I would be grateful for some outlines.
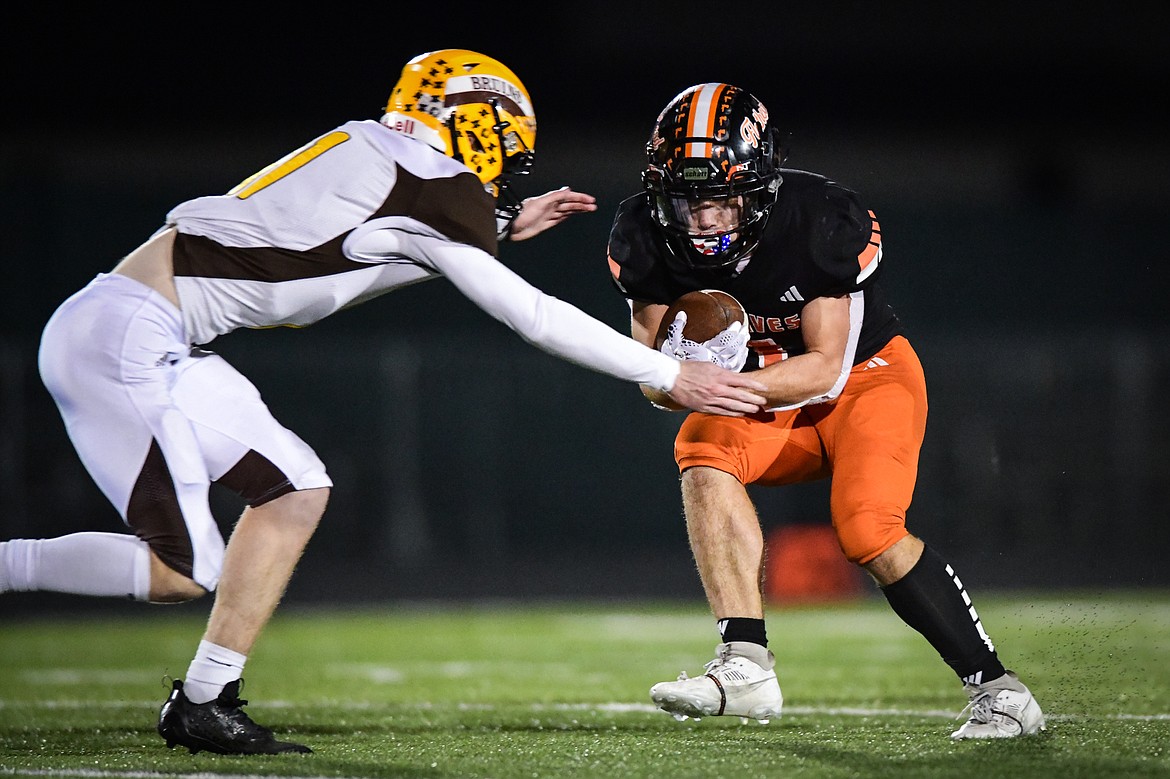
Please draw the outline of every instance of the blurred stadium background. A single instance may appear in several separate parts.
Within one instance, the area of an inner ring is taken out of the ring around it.
[[[531,195],[565,183],[598,196],[601,209],[534,241],[503,247],[502,259],[534,283],[626,331],[628,310],[609,284],[604,257],[609,221],[619,200],[638,191],[643,145],[656,113],[677,91],[698,81],[727,80],[753,91],[792,134],[790,165],[826,174],[862,192],[883,224],[890,293],[925,363],[933,404],[910,527],[955,560],[968,584],[981,588],[1169,586],[1170,513],[1164,496],[1170,479],[1170,323],[1162,297],[1170,286],[1165,214],[1170,156],[1164,109],[1170,59],[1146,4],[966,4],[960,7],[844,2],[713,7],[682,3],[671,16],[604,2],[552,9],[444,16],[438,6],[355,15],[266,19],[237,9],[160,10],[123,29],[107,10],[6,32],[4,120],[0,132],[0,191],[5,261],[0,316],[0,539],[121,527],[82,469],[35,371],[39,331],[58,303],[152,233],[171,206],[189,197],[218,192],[344,119],[377,117],[404,61],[423,51],[451,46],[478,49],[511,65],[531,91],[540,123],[537,170],[522,186]],[[254,380],[279,418],[318,449],[337,483],[331,506],[288,595],[293,602],[398,597],[700,597],[680,515],[671,445],[680,417],[651,409],[635,388],[554,360],[524,344],[441,281],[408,289],[302,331],[236,333],[212,345]],[[755,493],[767,529],[828,524],[825,484]],[[28,597],[0,599],[3,612],[75,601]],[[216,495],[226,533],[239,505]]]

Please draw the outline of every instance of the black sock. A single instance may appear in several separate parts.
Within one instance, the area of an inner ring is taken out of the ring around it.
[[[768,646],[764,619],[733,617],[718,620],[717,625],[724,643],[735,641],[744,641],[757,644],[766,648]]]
[[[961,582],[950,566],[929,547],[925,547],[919,561],[902,579],[882,589],[891,607],[905,623],[923,635],[964,683],[980,684],[1002,676],[1006,671],[997,656],[991,640],[987,635]]]

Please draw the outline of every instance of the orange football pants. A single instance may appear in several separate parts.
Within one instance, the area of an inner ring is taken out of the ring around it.
[[[896,336],[867,362],[854,367],[840,396],[833,401],[780,412],[767,412],[742,419],[694,412],[686,418],[675,441],[675,458],[681,472],[694,466],[707,466],[732,474],[743,483],[774,486],[831,478],[830,511],[839,544],[848,559],[857,564],[868,563],[909,533],[904,525],[916,482],[919,454],[925,431],[928,403],[923,369],[914,349],[904,337]]]

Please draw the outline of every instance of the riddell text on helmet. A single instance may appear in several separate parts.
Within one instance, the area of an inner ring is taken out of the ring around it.
[[[415,130],[416,124],[414,120],[405,118],[396,118],[390,127],[395,130],[401,132],[411,135],[413,135]]]

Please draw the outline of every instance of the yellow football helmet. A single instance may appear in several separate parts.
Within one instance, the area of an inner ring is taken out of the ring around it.
[[[509,189],[509,178],[528,173],[534,161],[536,121],[528,91],[512,71],[495,59],[469,50],[445,49],[419,55],[407,63],[389,98],[381,123],[395,130],[411,136],[462,162],[477,175],[497,201],[497,213],[510,220],[520,210],[520,201]]]

